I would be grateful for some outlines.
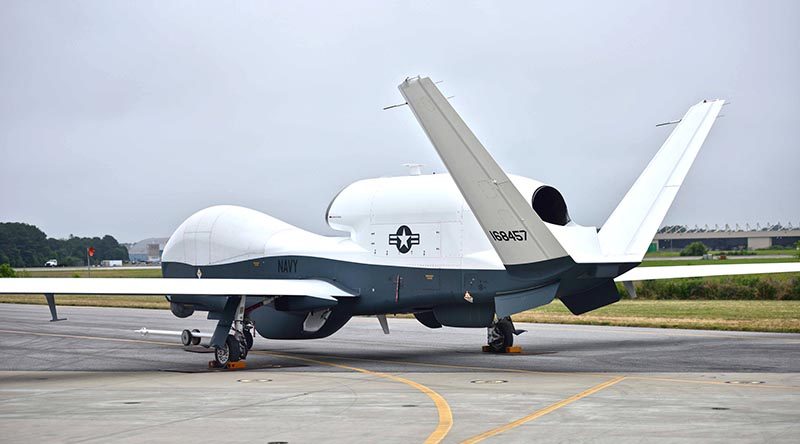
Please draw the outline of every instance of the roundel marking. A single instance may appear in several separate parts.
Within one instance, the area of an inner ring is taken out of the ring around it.
[[[395,245],[401,254],[405,254],[409,252],[413,246],[420,244],[420,235],[412,232],[410,228],[405,225],[401,225],[397,230],[395,234],[389,234],[389,245]]]

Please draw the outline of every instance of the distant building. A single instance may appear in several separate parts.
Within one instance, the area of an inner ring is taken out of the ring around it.
[[[129,259],[131,262],[160,263],[164,247],[168,240],[168,238],[148,238],[132,244],[128,245]]]
[[[779,224],[768,224],[763,227],[759,224],[752,228],[748,223],[743,228],[737,224],[732,228],[727,224],[722,228],[716,226],[712,229],[707,226],[690,228],[679,225],[663,227],[659,230],[654,239],[658,246],[658,250],[679,250],[685,247],[690,243],[698,241],[713,250],[740,250],[747,249],[751,250],[768,248],[778,246],[785,248],[794,246],[795,242],[800,241],[800,228],[793,227],[791,223],[786,226]]]

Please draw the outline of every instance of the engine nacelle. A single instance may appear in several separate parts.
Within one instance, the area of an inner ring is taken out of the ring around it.
[[[424,175],[369,179],[356,182],[343,189],[330,203],[326,215],[327,224],[335,230],[349,232],[352,240],[377,256],[420,257],[431,258],[461,257],[491,248],[471,212],[466,202],[449,174]],[[550,186],[521,176],[508,176],[522,195],[527,197],[532,207],[546,223],[558,226],[565,226],[571,221],[561,192]],[[386,239],[403,226],[409,227],[411,233],[420,234],[421,245],[406,252],[387,247]]]
[[[312,311],[281,311],[271,304],[259,308],[251,312],[250,316],[260,336],[270,339],[314,339],[327,337],[340,329],[352,316],[352,312],[347,306],[339,306]]]

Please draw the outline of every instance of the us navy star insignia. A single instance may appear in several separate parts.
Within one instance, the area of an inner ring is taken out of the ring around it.
[[[395,245],[401,254],[405,254],[409,252],[414,245],[420,244],[420,235],[413,233],[409,227],[405,225],[401,225],[398,229],[395,234],[389,234],[389,245]]]

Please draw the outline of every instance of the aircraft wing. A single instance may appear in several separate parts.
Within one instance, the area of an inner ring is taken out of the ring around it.
[[[0,278],[0,294],[62,294],[115,295],[161,295],[246,296],[308,296],[321,299],[332,300],[337,297],[353,297],[357,295],[341,289],[325,281],[313,279],[202,279],[180,278]]]
[[[792,262],[788,263],[770,263],[748,264],[670,266],[639,266],[613,279],[618,282],[625,282],[649,280],[714,276],[779,273],[800,272],[800,262]]]

